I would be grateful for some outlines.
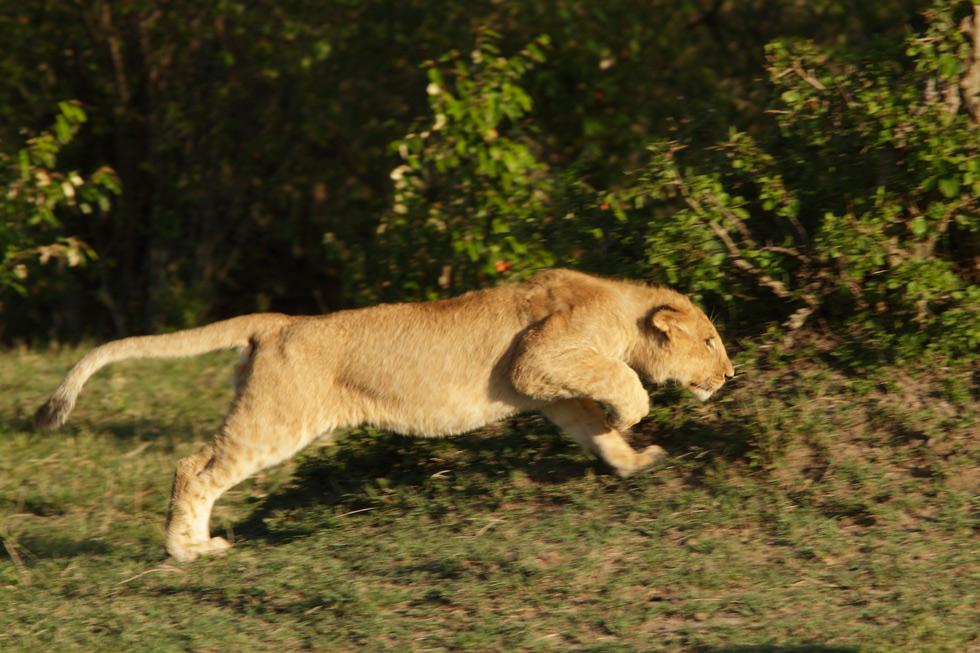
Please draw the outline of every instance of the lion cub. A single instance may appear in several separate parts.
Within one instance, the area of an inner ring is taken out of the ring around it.
[[[292,317],[279,314],[253,314],[166,335],[127,338],[102,345],[85,355],[68,373],[47,403],[35,413],[35,426],[41,430],[64,424],[86,379],[108,363],[131,358],[169,358],[193,356],[220,349],[237,348],[243,353],[235,368],[235,396],[223,424],[202,451],[178,461],[172,490],[166,538],[166,550],[181,562],[229,547],[227,540],[209,535],[211,509],[221,494],[255,472],[289,458],[321,434],[365,423],[405,434],[429,437],[458,434],[523,411],[540,411],[622,477],[657,462],[667,453],[656,444],[636,453],[619,435],[647,415],[650,401],[638,374],[655,383],[677,380],[704,401],[735,373],[714,325],[687,297],[668,289],[597,277],[569,270],[551,270],[522,285],[475,291],[447,300],[377,306],[313,317]]]

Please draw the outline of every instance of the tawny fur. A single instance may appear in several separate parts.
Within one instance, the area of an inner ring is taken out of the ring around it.
[[[172,493],[165,548],[178,560],[189,560],[230,546],[223,538],[209,536],[209,521],[213,504],[223,492],[260,470],[292,456],[318,436],[340,428],[368,424],[405,434],[427,437],[458,434],[520,412],[539,410],[623,477],[654,463],[667,454],[656,444],[636,453],[619,435],[648,414],[650,401],[637,373],[655,383],[679,381],[704,401],[735,373],[717,331],[705,315],[684,296],[672,290],[601,278],[566,270],[546,271],[523,285],[478,291],[444,301],[384,305],[314,317],[254,314],[172,334],[122,339],[93,349],[74,366],[34,419],[37,429],[56,427],[65,422],[85,381],[104,365],[123,359],[186,357],[220,349],[238,348],[244,353],[235,367],[235,398],[221,428],[201,451],[178,462]]]

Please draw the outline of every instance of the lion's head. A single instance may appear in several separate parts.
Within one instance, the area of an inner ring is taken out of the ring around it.
[[[632,353],[630,365],[657,384],[671,380],[681,383],[702,401],[706,400],[730,378],[734,376],[734,369],[717,330],[703,311],[679,294],[670,298],[675,301],[655,306],[643,321],[642,330],[644,337]]]

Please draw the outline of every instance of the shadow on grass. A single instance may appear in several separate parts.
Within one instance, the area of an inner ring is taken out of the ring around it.
[[[457,502],[475,509],[493,511],[506,502],[522,496],[555,503],[565,502],[564,486],[569,485],[568,496],[582,489],[572,486],[588,476],[599,475],[611,493],[621,486],[605,465],[588,454],[542,416],[522,416],[467,435],[443,439],[410,438],[385,432],[358,430],[340,440],[340,444],[309,453],[301,461],[288,486],[255,501],[250,515],[242,522],[233,525],[234,532],[248,540],[259,539],[274,543],[308,536],[323,529],[325,523],[340,515],[381,508],[389,515],[399,515],[424,503],[426,513],[437,518],[440,510],[452,510]],[[682,403],[690,400],[681,388],[659,392],[654,401],[669,419],[650,418],[637,427],[628,439],[637,449],[656,442],[683,463],[690,483],[698,484],[699,472],[719,461],[739,459],[750,448],[751,434],[734,420],[701,420]],[[121,419],[90,425],[82,419],[75,428],[99,430],[118,440],[138,442],[154,441],[166,449],[181,440],[182,425],[157,426],[150,422]],[[108,553],[111,549],[100,541],[84,540],[76,542],[57,538],[23,542],[37,557],[46,558]],[[56,510],[56,506],[28,506],[26,511],[43,516]],[[17,429],[31,430],[29,418],[15,420]],[[640,475],[628,483],[656,484]]]
[[[27,432],[29,433],[34,431],[32,416],[6,416],[0,417],[0,428],[4,432]]]
[[[317,508],[334,507],[338,513],[351,513],[383,507],[399,511],[399,497],[410,496],[451,500],[484,496],[482,500],[494,502],[488,488],[507,483],[515,475],[523,476],[540,485],[557,485],[583,477],[600,464],[539,420],[521,418],[512,421],[502,433],[487,430],[446,439],[412,438],[389,433],[358,430],[342,438],[337,446],[324,448],[305,457],[301,462],[289,486],[264,498],[246,521],[233,528],[247,539],[262,539],[274,542],[296,538],[321,529],[305,520],[277,520],[274,527],[269,526],[270,517]]]
[[[112,545],[102,540],[84,539],[73,539],[67,536],[47,536],[43,538],[36,537],[25,537],[19,544],[29,553],[28,559],[35,558],[47,560],[56,559],[65,559],[83,556],[96,555],[107,555],[113,552]]]
[[[589,475],[608,475],[610,492],[619,485],[604,463],[592,457],[543,418],[522,416],[490,429],[449,439],[418,439],[382,432],[356,431],[342,439],[339,444],[311,454],[301,462],[289,486],[264,497],[245,521],[234,526],[235,532],[247,539],[260,539],[273,543],[304,537],[323,529],[323,522],[337,516],[384,508],[386,513],[399,514],[425,503],[425,510],[434,517],[460,503],[491,512],[523,492],[537,493],[543,488],[557,488],[559,492],[545,491],[551,501],[561,501],[560,486],[574,484]],[[664,437],[651,437],[649,432],[638,432],[629,438],[636,448],[657,441],[673,456],[698,457],[696,462],[685,466],[691,469],[690,482],[697,483],[698,471],[719,461],[740,458],[750,446],[748,430],[734,422],[702,423],[692,417],[678,426],[662,427]],[[318,517],[302,512],[319,510]]]
[[[717,647],[698,647],[694,649],[697,653],[855,653],[861,649],[856,646],[833,646],[818,644],[802,644],[800,645],[736,645]]]
[[[739,645],[726,646],[699,647],[694,649],[698,653],[855,653],[861,649],[856,646],[829,646],[822,644],[800,644],[793,646],[781,646],[777,644],[759,644],[755,645],[737,646]]]

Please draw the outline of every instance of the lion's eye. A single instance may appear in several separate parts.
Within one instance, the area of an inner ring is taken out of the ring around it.
[[[705,340],[705,343],[709,350],[713,351],[715,347],[713,339],[710,338]]]

